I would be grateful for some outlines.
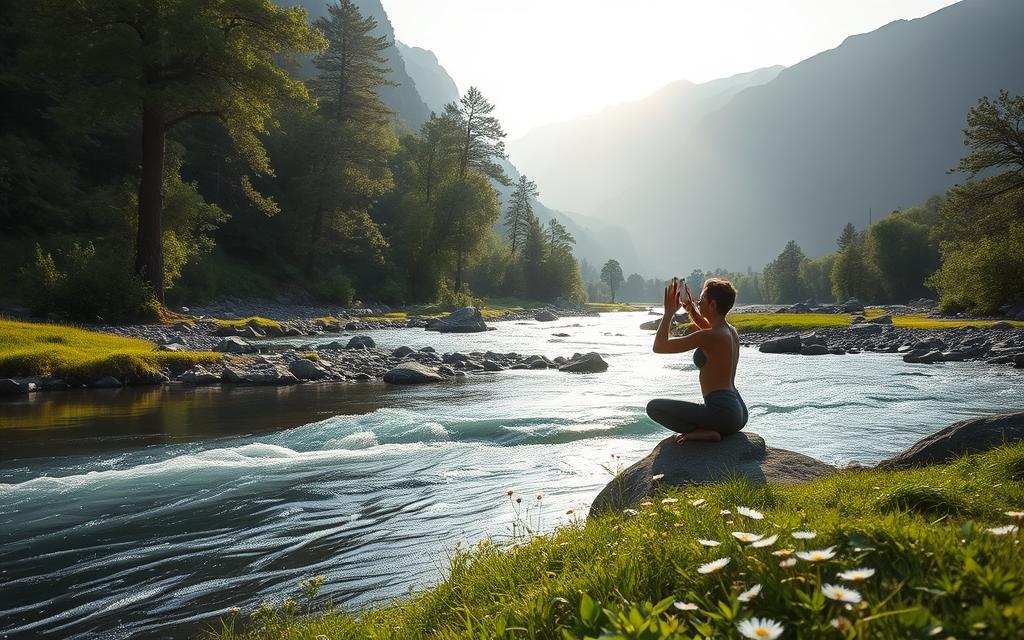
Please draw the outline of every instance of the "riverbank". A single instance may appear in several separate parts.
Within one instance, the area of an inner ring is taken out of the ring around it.
[[[760,620],[762,628],[780,629],[785,637],[851,636],[881,638],[928,637],[1018,637],[1024,618],[1024,563],[1020,563],[1019,529],[1024,501],[1024,444],[1016,444],[940,466],[904,471],[844,471],[800,486],[757,485],[736,481],[666,490],[636,509],[566,526],[542,537],[525,534],[508,544],[485,541],[470,549],[455,548],[444,582],[393,604],[354,613],[332,610],[316,597],[321,581],[303,582],[295,600],[243,610],[231,608],[210,635],[221,640],[268,637],[450,638],[504,637],[514,628],[546,637],[596,637],[602,634],[658,638],[732,636]],[[536,517],[543,504],[543,496],[508,496],[512,518]]]

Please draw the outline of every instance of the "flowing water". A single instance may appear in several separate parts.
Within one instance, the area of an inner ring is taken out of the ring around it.
[[[697,371],[687,355],[653,355],[651,332],[637,329],[646,313],[623,313],[555,322],[494,322],[497,330],[481,334],[443,335],[411,329],[368,332],[380,346],[533,353],[552,357],[593,350],[602,353],[611,366],[605,374],[575,375],[553,371],[508,371],[419,387],[394,387],[379,383],[278,388],[134,389],[40,394],[0,404],[0,636],[14,638],[182,638],[196,635],[231,606],[248,606],[293,595],[297,579],[326,575],[323,593],[352,608],[386,600],[441,579],[455,543],[509,538],[514,514],[506,490],[522,495],[532,523],[546,531],[581,514],[610,477],[608,467],[634,462],[667,434],[643,414],[650,397],[698,398]],[[1018,409],[1024,388],[1021,371],[972,363],[911,366],[892,353],[807,357],[763,354],[744,348],[736,383],[751,411],[747,429],[761,433],[769,445],[794,450],[835,464],[876,462],[961,417]]]

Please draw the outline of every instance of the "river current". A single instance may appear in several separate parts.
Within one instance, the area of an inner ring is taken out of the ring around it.
[[[699,399],[697,372],[688,355],[653,355],[652,332],[638,329],[647,313],[616,313],[546,322],[492,322],[496,330],[480,334],[444,335],[412,329],[367,331],[382,348],[432,346],[439,352],[485,350],[554,356],[598,350],[611,366],[606,373],[583,375],[546,371],[506,371],[426,386],[393,387],[380,382],[271,388],[134,389],[38,394],[0,404],[0,638],[187,638],[198,634],[232,606],[247,608],[293,595],[298,579],[324,574],[323,594],[350,608],[384,601],[440,580],[454,545],[484,539],[509,540],[514,513],[506,491],[516,491],[534,526],[546,531],[583,515],[617,463],[625,466],[641,458],[667,433],[643,414],[652,397]],[[1020,371],[974,363],[906,364],[895,353],[807,357],[763,354],[744,347],[736,382],[751,412],[747,429],[761,434],[770,446],[794,450],[834,464],[875,463],[962,417],[1020,409],[1024,380]]]

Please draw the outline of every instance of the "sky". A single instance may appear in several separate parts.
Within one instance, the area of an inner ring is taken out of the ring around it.
[[[849,35],[868,32],[894,20],[921,17],[956,2],[949,0],[636,0],[625,2],[608,0],[381,0],[400,42],[432,50],[462,91],[475,84],[496,107],[495,111],[511,141],[537,126],[600,111],[603,107],[648,96],[670,82],[683,79],[699,83],[775,64],[790,66],[821,51],[836,47]]]

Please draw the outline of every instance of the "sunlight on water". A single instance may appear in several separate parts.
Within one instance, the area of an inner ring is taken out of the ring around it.
[[[637,328],[649,315],[630,313],[545,322],[505,322],[486,334],[443,335],[417,330],[367,331],[382,348],[434,346],[438,351],[493,351],[554,356],[597,350],[610,362],[608,373],[576,376],[555,371],[509,371],[430,386],[395,388],[379,384],[181,394],[132,409],[123,422],[179,423],[180,435],[142,448],[120,440],[111,421],[96,438],[104,445],[98,452],[71,456],[22,458],[0,463],[0,508],[3,590],[0,630],[12,637],[111,638],[142,632],[158,637],[185,637],[233,605],[248,606],[291,593],[298,578],[326,574],[324,593],[355,607],[437,581],[456,542],[509,537],[512,511],[505,491],[519,492],[547,531],[564,520],[568,509],[583,511],[608,479],[613,454],[629,465],[647,453],[666,433],[643,415],[646,402],[653,397],[698,398],[697,371],[686,354],[661,357],[650,352],[652,334]],[[751,410],[748,428],[763,435],[770,446],[791,449],[836,464],[873,463],[964,416],[1018,409],[1024,381],[1019,371],[976,364],[909,365],[892,353],[810,357],[766,355],[744,348],[736,383]],[[72,412],[62,413],[51,404],[40,405],[68,429],[88,429],[103,419],[80,398]],[[279,426],[302,425],[253,435],[239,421],[270,420],[287,406]],[[347,416],[341,405],[358,402],[368,413]],[[47,437],[26,410],[16,415]]]

